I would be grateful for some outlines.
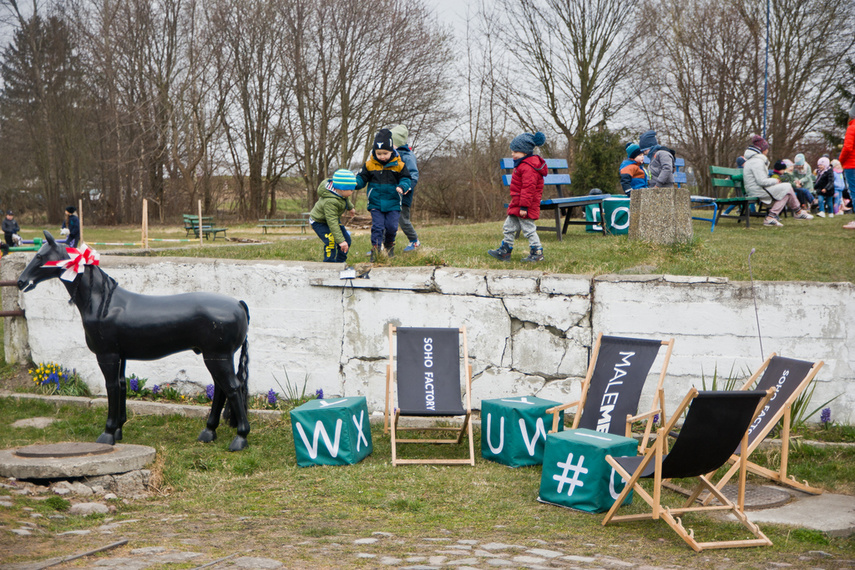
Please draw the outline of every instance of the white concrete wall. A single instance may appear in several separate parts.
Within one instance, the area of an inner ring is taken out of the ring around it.
[[[388,323],[407,326],[467,326],[469,351],[473,366],[475,407],[484,398],[529,394],[566,402],[577,397],[593,339],[597,333],[676,340],[666,381],[666,398],[672,411],[691,385],[702,388],[702,375],[710,385],[713,374],[746,376],[762,362],[752,285],[723,279],[668,276],[603,276],[545,275],[539,272],[469,270],[449,268],[373,268],[368,279],[355,279],[351,288],[338,278],[339,265],[293,262],[102,256],[101,267],[129,291],[154,295],[210,290],[245,300],[250,308],[250,392],[282,391],[288,378],[292,384],[343,396],[366,395],[371,409],[383,408],[388,352]],[[831,406],[833,421],[855,422],[855,354],[848,349],[855,337],[852,283],[757,282],[754,289],[764,352],[827,363],[818,375],[814,407],[837,395]],[[105,391],[95,357],[86,347],[80,317],[60,282],[53,280],[16,299],[12,289],[4,289],[3,308],[14,308],[17,302],[26,310],[26,326],[7,318],[5,345],[10,356],[30,349],[33,362],[56,362],[79,371],[97,394]],[[148,386],[181,379],[204,386],[211,382],[201,358],[187,351],[156,361],[128,361],[127,373],[148,379]],[[16,279],[31,256],[17,253],[3,258],[0,279]],[[642,406],[650,405],[651,391],[645,390]]]

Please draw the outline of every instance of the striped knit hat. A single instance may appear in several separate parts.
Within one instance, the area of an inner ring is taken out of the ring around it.
[[[332,179],[332,187],[339,190],[354,190],[357,184],[355,175],[349,170],[343,169],[339,169],[334,172]]]

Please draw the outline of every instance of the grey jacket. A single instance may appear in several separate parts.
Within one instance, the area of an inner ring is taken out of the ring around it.
[[[769,159],[754,147],[749,147],[744,154],[746,161],[743,167],[743,180],[746,193],[750,196],[759,198],[765,204],[770,204],[773,200],[777,201],[784,198],[793,187],[788,183],[782,183],[768,174],[769,166]]]
[[[651,157],[649,166],[650,184],[651,187],[669,187],[674,185],[674,156],[673,151],[664,147],[656,146],[650,151]]]

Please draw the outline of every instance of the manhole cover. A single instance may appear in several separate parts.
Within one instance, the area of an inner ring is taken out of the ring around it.
[[[66,443],[35,445],[20,448],[15,451],[14,454],[21,457],[36,458],[49,458],[72,457],[104,454],[114,452],[114,447],[108,444],[96,443],[74,442],[66,442]]]
[[[772,508],[781,506],[788,503],[792,500],[792,495],[785,489],[770,486],[746,485],[745,492],[745,509],[748,510]],[[730,500],[735,503],[738,501],[738,486],[729,484],[722,489],[722,493]]]

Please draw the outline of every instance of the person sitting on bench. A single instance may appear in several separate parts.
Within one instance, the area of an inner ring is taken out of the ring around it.
[[[779,220],[779,215],[786,205],[794,212],[794,219],[809,220],[814,217],[802,209],[790,183],[782,183],[777,179],[769,176],[768,142],[762,136],[756,135],[752,138],[752,142],[744,154],[746,161],[743,168],[745,192],[750,196],[757,198],[765,204],[772,204],[764,221],[765,226],[784,226]]]

